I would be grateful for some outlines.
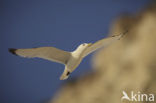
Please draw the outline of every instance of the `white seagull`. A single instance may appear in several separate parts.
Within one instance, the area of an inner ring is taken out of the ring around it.
[[[60,80],[64,80],[68,78],[71,72],[72,73],[80,63],[84,57],[98,49],[105,47],[110,44],[117,40],[118,40],[122,37],[127,33],[127,31],[119,35],[115,35],[107,38],[105,38],[96,42],[92,44],[93,43],[84,43],[78,46],[75,51],[70,52],[64,51],[54,47],[41,47],[37,48],[21,49],[16,49],[10,48],[9,50],[12,54],[24,57],[31,58],[37,57],[40,58],[46,59],[51,61],[60,63],[65,65],[65,67],[64,71],[60,77]]]

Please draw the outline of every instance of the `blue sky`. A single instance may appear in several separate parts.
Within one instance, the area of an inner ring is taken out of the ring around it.
[[[60,81],[59,78],[63,71],[64,67],[63,65],[41,59],[30,59],[18,57],[13,55],[8,52],[8,48],[28,48],[46,46],[52,46],[68,51],[73,51],[79,44],[84,43],[94,42],[107,36],[109,32],[109,28],[113,20],[121,14],[124,13],[130,13],[134,14],[142,9],[150,0],[2,0],[0,9],[1,13],[1,19],[0,44],[1,48],[0,59],[0,103],[40,103],[49,99],[54,96],[57,91],[63,84],[69,80],[64,81]],[[81,65],[71,75],[69,79],[76,78],[87,72],[91,72],[91,67],[90,63],[91,55],[82,61]]]

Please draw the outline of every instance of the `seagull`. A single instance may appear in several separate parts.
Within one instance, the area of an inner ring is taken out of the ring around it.
[[[76,69],[83,59],[85,57],[89,54],[101,48],[103,48],[112,43],[116,41],[116,40],[120,40],[120,38],[124,36],[127,32],[127,31],[119,35],[114,35],[107,38],[102,39],[94,43],[84,43],[79,45],[74,51],[70,52],[65,51],[54,47],[43,47],[33,48],[19,49],[9,48],[9,52],[10,52],[15,55],[28,58],[34,58],[36,57],[48,60],[55,62],[60,63],[65,65],[65,67],[64,71],[60,77],[60,80],[64,80],[68,78],[71,73]]]

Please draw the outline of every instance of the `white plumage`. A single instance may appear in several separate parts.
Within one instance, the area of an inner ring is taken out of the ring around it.
[[[45,59],[56,62],[60,63],[65,65],[65,68],[63,73],[60,78],[60,80],[63,80],[68,78],[70,73],[73,72],[80,63],[84,57],[98,49],[102,48],[110,44],[115,41],[120,39],[126,32],[124,33],[119,35],[113,36],[106,38],[105,38],[94,43],[95,44],[89,43],[84,43],[78,46],[76,50],[72,52],[69,52],[58,49],[54,47],[41,47],[37,48],[23,49],[9,49],[10,52],[16,55],[22,56],[23,57],[32,58],[36,57]]]

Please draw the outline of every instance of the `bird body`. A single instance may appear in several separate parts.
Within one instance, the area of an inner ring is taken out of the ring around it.
[[[76,50],[72,52],[63,51],[63,50],[53,47],[41,47],[37,48],[23,49],[9,49],[9,50],[12,54],[24,57],[31,58],[37,57],[40,58],[46,59],[51,61],[60,63],[65,65],[65,69],[60,78],[60,80],[64,80],[68,78],[70,73],[71,73],[76,69],[83,59],[84,57],[98,49],[102,48],[114,42],[115,41],[120,39],[126,32],[124,33],[119,35],[113,36],[106,38],[105,38],[94,43],[95,44],[89,43],[84,43],[78,46]]]
[[[75,67],[76,69],[81,62],[83,58],[83,54],[84,52],[88,47],[89,45],[90,47],[91,43],[90,44],[84,43],[83,46],[81,44],[75,51],[71,52],[71,56],[68,62],[65,66],[64,72],[63,73],[61,77],[60,76],[60,80],[63,80],[68,78],[69,74],[75,70]]]

